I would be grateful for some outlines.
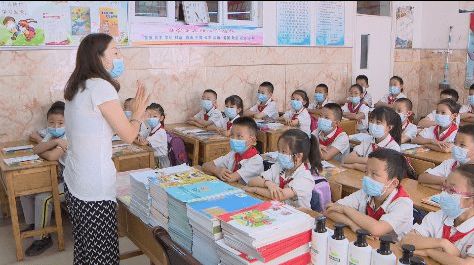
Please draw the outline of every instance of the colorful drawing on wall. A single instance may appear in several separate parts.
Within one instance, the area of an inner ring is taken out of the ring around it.
[[[277,1],[277,41],[278,45],[310,45],[311,41],[311,30],[310,26],[311,22],[309,11],[309,1]]]
[[[71,41],[67,27],[65,27],[66,23],[64,12],[61,10],[56,8],[46,12],[42,12],[42,18],[43,26],[45,34],[45,45],[70,45]]]
[[[329,46],[344,46],[345,28],[345,7],[343,1],[317,1],[316,4],[317,5],[316,12],[316,45]]]
[[[395,48],[412,48],[413,42],[414,18],[413,13],[414,7],[410,6],[399,6],[396,11],[396,33]]]
[[[99,9],[99,22],[100,20],[99,32],[108,34],[114,37],[119,37],[118,15],[118,11],[116,8],[102,7],[100,8]]]
[[[465,87],[468,88],[473,84],[474,84],[474,13],[470,13],[470,21],[469,34],[467,52],[466,70]]]
[[[15,46],[35,46],[43,44],[45,38],[43,29],[38,27],[38,20],[30,15],[28,12],[27,4],[23,2],[9,1],[0,1],[0,20],[2,23],[0,27],[0,46],[8,45]]]
[[[90,8],[88,7],[70,7],[71,25],[71,34],[74,36],[84,36],[91,33],[91,27]]]

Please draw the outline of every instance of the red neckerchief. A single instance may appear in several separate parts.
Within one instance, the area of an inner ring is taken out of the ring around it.
[[[338,136],[339,134],[343,132],[343,130],[340,126],[336,127],[336,130],[333,136],[325,140],[323,140],[320,136],[319,139],[319,143],[324,146],[328,146],[331,145]]]
[[[453,122],[447,130],[445,134],[442,137],[438,136],[442,133],[440,131],[441,127],[438,125],[436,125],[433,132],[435,136],[436,140],[441,141],[443,141],[449,137],[452,133],[458,129],[456,123]]]
[[[456,161],[455,161],[452,166],[451,168],[451,172],[454,172],[455,171],[458,166],[459,168],[459,163]]]
[[[204,115],[204,120],[207,121],[208,121],[208,120],[210,116],[206,113]]]
[[[354,109],[353,104],[354,103],[350,102],[348,104],[348,108],[351,113],[358,113],[360,108],[363,104],[362,100]]]
[[[378,149],[379,148],[378,144],[374,143],[372,143],[372,148],[373,150],[371,151],[374,151]],[[392,136],[390,134],[387,136],[391,138],[389,142],[384,146],[382,147],[385,148],[394,140]]]
[[[285,186],[293,180],[293,178],[286,179],[288,180],[283,179],[282,174],[283,176],[284,171],[280,174],[279,179],[279,187],[282,189],[284,189]],[[308,170],[309,170],[309,168],[307,164],[308,163],[304,163],[305,169]]]
[[[227,124],[227,130],[230,130],[233,124],[231,121],[228,121]]]
[[[163,128],[164,128],[163,124],[160,124],[160,127],[157,129],[153,131],[155,132],[152,132],[153,130],[150,132],[149,136],[153,136],[156,132]]]
[[[267,106],[271,99],[268,99],[266,103],[262,105],[263,104],[259,104],[257,107],[257,108],[259,112],[263,112],[263,111]]]
[[[366,210],[367,215],[377,220],[380,220],[381,216],[383,216],[385,213],[384,209],[381,206],[376,212],[370,205],[370,203],[367,203]],[[394,196],[390,202],[391,203],[397,199],[399,198],[403,198],[404,197],[409,198],[409,194],[404,190],[402,186],[399,186],[398,190],[395,196]]]
[[[474,229],[471,230],[466,233],[463,233],[458,231],[453,235],[451,236],[450,234],[451,230],[451,226],[443,225],[443,232],[442,237],[443,239],[447,239],[452,243],[454,244],[456,242],[472,232],[474,232]]]
[[[391,95],[387,97],[388,101],[388,104],[392,105],[396,100],[397,98]]]
[[[252,158],[254,156],[259,154],[259,153],[255,147],[253,147],[242,153],[244,154],[235,153],[234,159],[234,163],[233,172],[237,171],[239,168],[239,163],[242,161],[240,160]]]

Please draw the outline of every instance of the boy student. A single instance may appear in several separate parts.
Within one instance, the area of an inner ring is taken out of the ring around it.
[[[412,110],[413,106],[413,105],[410,99],[406,98],[400,98],[395,101],[395,110],[400,116],[402,124],[402,129],[401,144],[406,143],[411,141],[411,139],[415,138],[417,134],[417,126],[411,122],[411,118],[412,119],[414,114]]]
[[[29,139],[34,143],[41,143],[46,135],[48,134],[48,129],[46,128],[42,128],[44,129],[40,129],[31,133]],[[64,102],[60,101],[55,101],[50,107],[50,109],[60,108],[64,106]]]
[[[429,114],[425,117],[419,121],[418,126],[422,128],[426,128],[437,125],[436,124],[435,119],[436,113],[436,109]],[[457,91],[453,89],[449,88],[445,89],[440,92],[440,100],[446,99],[449,98],[456,102],[458,102],[459,96]],[[459,125],[460,123],[461,117],[458,115],[456,118],[456,124]]]
[[[217,108],[217,94],[214,90],[210,89],[206,89],[202,94],[201,103],[201,110],[193,117],[188,120],[187,123],[201,128],[205,128],[214,125],[219,128],[224,128],[226,123],[226,122],[222,114]]]
[[[338,104],[334,103],[328,103],[323,107],[321,115],[318,120],[318,130],[317,135],[319,139],[320,148],[321,152],[321,156],[323,160],[330,160],[334,158],[337,160],[342,162],[343,157],[348,154],[350,149],[349,138],[345,132],[339,126],[342,119],[342,112],[341,108]],[[315,134],[316,131],[312,133]]]
[[[245,116],[249,116],[255,119],[276,119],[279,117],[277,104],[272,98],[274,90],[274,87],[272,83],[266,81],[266,82],[261,83],[258,89],[257,96],[257,104],[252,107],[244,113]]]
[[[202,168],[204,172],[216,176],[220,179],[227,182],[234,182],[239,181],[246,184],[251,178],[261,175],[264,171],[263,160],[255,147],[256,143],[256,137],[258,129],[256,122],[251,117],[241,117],[234,120],[231,130],[231,134],[230,145],[231,151],[226,155],[209,162],[204,163]]]
[[[363,98],[362,102],[365,104],[369,107],[373,107],[372,97],[370,93],[368,93],[367,88],[368,90],[369,84],[368,77],[365,75],[358,75],[356,78],[356,83],[362,87],[363,89]]]
[[[308,111],[312,114],[315,114],[319,116],[324,105],[328,103],[332,103],[333,102],[328,99],[328,96],[329,90],[327,85],[323,83],[316,85],[314,97],[314,102],[311,102],[308,107]]]
[[[465,122],[474,123],[474,112],[473,108],[474,104],[474,84],[472,84],[469,89],[468,104],[461,107],[460,113],[460,117],[463,122]]]

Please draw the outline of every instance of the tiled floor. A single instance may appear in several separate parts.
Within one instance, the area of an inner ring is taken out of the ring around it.
[[[15,245],[10,224],[10,220],[5,220],[0,217],[0,265],[14,264],[17,265],[64,265],[72,264],[73,256],[73,249],[71,225],[68,220],[64,220],[65,251],[57,251],[57,244],[56,235],[53,235],[54,245],[41,255],[34,257],[27,257],[21,262],[16,262],[16,256]],[[120,263],[123,265],[149,265],[149,259],[145,255],[125,260]],[[120,239],[120,251],[122,252],[136,250],[137,248],[128,238],[124,237]],[[32,239],[25,239],[23,242],[24,250],[31,244]]]

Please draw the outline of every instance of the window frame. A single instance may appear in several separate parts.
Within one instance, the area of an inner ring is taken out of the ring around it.
[[[158,22],[167,23],[174,22],[175,20],[175,9],[176,1],[166,1],[167,15],[166,17],[156,17],[140,16],[136,16],[135,10],[135,6],[137,1],[133,1],[133,3],[129,5],[129,15],[132,19],[131,20],[136,23],[147,23],[154,22],[152,23]]]

